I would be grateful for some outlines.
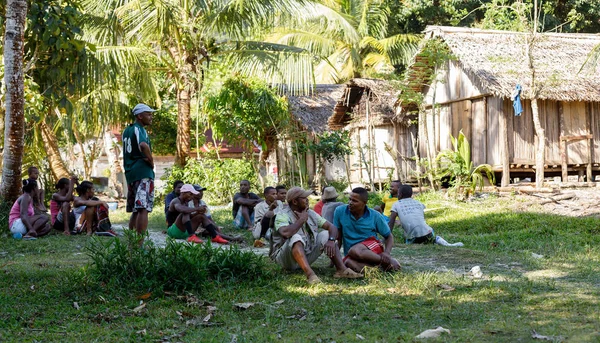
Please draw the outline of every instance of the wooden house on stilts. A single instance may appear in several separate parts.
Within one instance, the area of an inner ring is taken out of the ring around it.
[[[492,165],[497,174],[502,176],[502,185],[508,185],[510,177],[535,176],[535,133],[531,105],[532,72],[528,65],[528,52],[529,34],[514,32],[431,26],[426,29],[424,42],[407,74],[407,84],[410,90],[423,95],[421,104],[400,99],[396,104],[398,113],[419,113],[419,156],[433,155],[442,150],[451,149],[450,135],[456,137],[461,129],[470,142],[472,159],[475,165],[486,163]],[[546,176],[561,176],[564,183],[570,173],[591,182],[600,171],[600,63],[595,65],[589,61],[590,52],[600,50],[600,35],[544,33],[538,35],[530,45],[535,73],[535,82],[539,87],[537,99],[541,123],[546,135],[545,172]],[[427,42],[432,40],[442,43],[434,46],[446,48],[452,57],[437,69],[431,62],[431,52],[426,51]],[[519,84],[522,88],[521,98],[524,113],[515,117],[511,96]]]

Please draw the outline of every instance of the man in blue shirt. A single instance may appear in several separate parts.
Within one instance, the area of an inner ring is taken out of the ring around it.
[[[344,251],[346,256],[344,259],[346,266],[360,273],[365,266],[380,266],[385,270],[400,270],[400,263],[390,255],[394,242],[393,236],[385,220],[381,214],[367,207],[368,195],[368,191],[361,187],[353,189],[347,205],[340,206],[335,210],[334,217],[334,226],[338,227],[342,232]],[[377,238],[377,234],[381,235],[385,241],[383,245]]]

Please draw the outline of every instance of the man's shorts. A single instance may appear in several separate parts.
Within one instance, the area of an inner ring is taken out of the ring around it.
[[[360,243],[367,247],[370,250],[378,255],[382,254],[384,251],[384,247],[382,243],[374,237],[372,236]],[[348,258],[346,255],[343,259],[344,263]]]
[[[428,234],[424,236],[412,238],[413,239],[408,239],[406,240],[406,244],[434,244],[436,239],[435,240],[435,235],[433,231]]]
[[[239,229],[244,229],[249,228],[249,223],[246,223],[246,222],[242,214],[242,206],[240,206],[238,210],[234,219],[234,226]],[[250,220],[254,221],[254,213],[253,211],[250,215]]]
[[[329,232],[326,230],[318,233],[317,238],[316,237],[317,243],[311,251],[307,251],[305,237],[299,234],[296,234],[289,238],[281,247],[275,256],[273,260],[286,270],[294,270],[299,268],[299,266],[293,257],[292,252],[293,245],[297,242],[301,242],[304,244],[306,257],[309,264],[311,264],[316,261],[321,254],[325,245],[328,241],[329,236]]]
[[[14,221],[11,226],[10,229],[11,234],[20,233],[21,235],[25,235],[27,233],[27,229],[23,222],[22,223],[22,219],[19,218]]]
[[[167,235],[172,238],[177,239],[187,239],[188,237],[188,233],[184,231],[182,231],[178,228],[177,227],[175,223],[173,223],[167,230]]]
[[[154,180],[149,178],[145,178],[128,184],[128,190],[127,199],[126,212],[136,212],[140,209],[145,209],[149,212],[151,212],[153,208],[154,198]]]

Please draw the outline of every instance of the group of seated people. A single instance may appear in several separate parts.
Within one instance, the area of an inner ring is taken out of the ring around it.
[[[22,194],[14,203],[9,214],[9,228],[14,237],[29,240],[48,234],[53,228],[67,235],[83,233],[90,235],[95,234],[109,236],[117,236],[111,228],[111,224],[108,215],[108,204],[95,197],[94,185],[89,181],[79,182],[76,176],[69,178],[60,178],[56,185],[56,192],[52,194],[50,205],[50,217],[44,204],[44,190],[38,186],[39,171],[37,167],[33,166],[28,168],[28,178],[23,181]],[[78,196],[72,194],[75,189]]]
[[[254,247],[264,246],[264,237],[270,237],[270,258],[285,269],[291,270],[301,268],[305,274],[309,285],[322,282],[310,266],[324,252],[336,269],[334,278],[362,278],[364,267],[379,267],[387,271],[400,270],[400,263],[390,255],[395,240],[392,233],[397,217],[403,229],[406,243],[432,243],[450,246],[462,246],[462,243],[450,244],[440,237],[435,235],[433,229],[426,224],[424,216],[425,205],[412,198],[412,187],[396,181],[392,182],[389,195],[385,196],[382,204],[376,210],[368,207],[369,193],[365,188],[359,187],[353,189],[349,196],[348,204],[337,201],[338,195],[334,187],[327,187],[323,189],[321,200],[315,205],[314,210],[310,209],[308,198],[314,191],[295,187],[287,190],[282,186],[264,188],[264,200],[260,199],[256,194],[249,192],[250,184],[247,180],[241,180],[239,193],[235,193],[232,213],[235,227],[252,231],[255,239]],[[343,246],[344,256],[339,252]],[[384,215],[387,208],[389,215]]]
[[[166,196],[165,201],[165,214],[167,225],[167,236],[177,239],[185,239],[189,242],[194,243],[203,243],[203,240],[198,237],[198,235],[210,237],[212,243],[227,244],[232,241],[240,241],[242,237],[234,236],[230,236],[223,233],[212,218],[210,210],[203,198],[206,188],[196,185],[186,184],[182,181],[178,180],[174,182],[173,191]]]

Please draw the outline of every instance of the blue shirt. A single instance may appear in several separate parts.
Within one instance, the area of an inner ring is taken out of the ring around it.
[[[337,207],[334,213],[334,225],[338,228],[342,230],[343,238],[344,254],[347,255],[350,249],[355,245],[371,237],[377,237],[378,232],[383,238],[388,238],[391,233],[389,227],[382,214],[367,207],[363,216],[357,219],[351,214],[348,205],[343,205],[338,207]]]

